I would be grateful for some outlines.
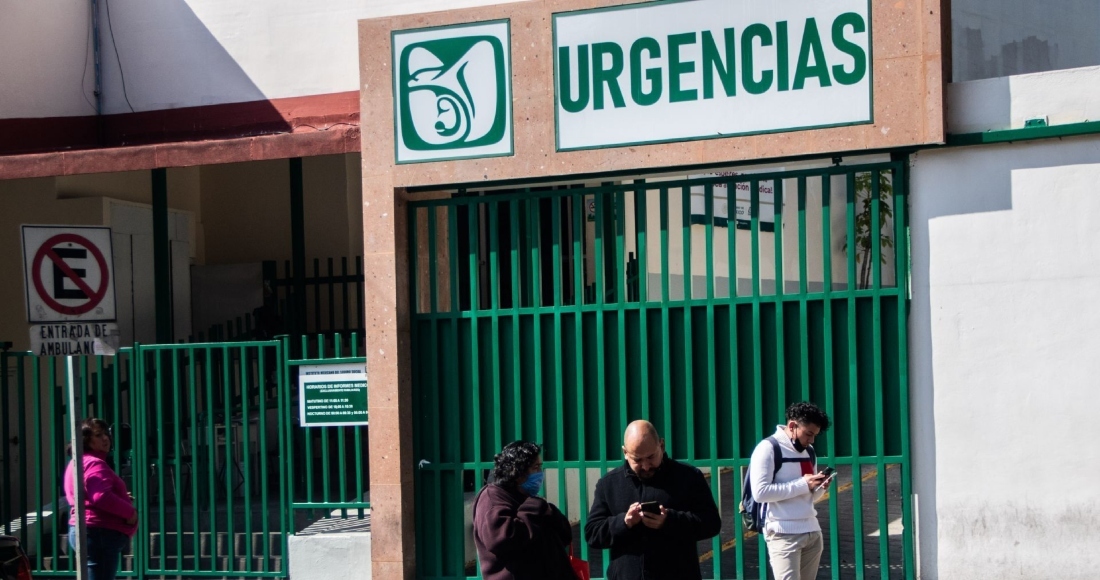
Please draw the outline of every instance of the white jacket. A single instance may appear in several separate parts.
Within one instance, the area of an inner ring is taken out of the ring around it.
[[[803,461],[783,462],[773,481],[774,461],[772,444],[765,439],[756,446],[750,461],[750,481],[753,498],[757,503],[768,503],[765,521],[765,533],[796,534],[820,531],[814,502],[825,493],[821,489],[811,492],[808,484],[801,476],[817,472],[817,465],[811,462],[808,451],[796,451],[783,425],[778,425],[775,437],[785,458],[803,458]]]

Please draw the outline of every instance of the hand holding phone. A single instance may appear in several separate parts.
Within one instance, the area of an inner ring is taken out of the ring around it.
[[[660,504],[656,501],[652,501],[650,502],[644,502],[640,504],[641,508],[644,513],[655,514],[660,514]]]
[[[820,475],[824,475],[825,479],[819,484],[819,488],[828,485],[831,481],[836,475],[836,469],[830,466],[828,466],[821,470]]]

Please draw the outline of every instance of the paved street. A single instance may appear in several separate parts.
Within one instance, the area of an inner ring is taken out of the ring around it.
[[[856,548],[858,542],[862,548],[863,578],[870,580],[904,577],[903,545],[901,532],[900,471],[896,466],[887,466],[886,475],[887,520],[886,533],[888,574],[882,574],[881,532],[879,528],[878,486],[879,478],[877,469],[872,466],[864,466],[860,475],[859,490],[862,496],[861,522],[862,532],[857,543],[854,529],[856,520],[851,466],[840,466],[831,493],[836,495],[837,540],[834,546],[831,530],[830,500],[827,495],[817,506],[826,546],[817,580],[828,580],[834,577],[834,565],[838,570],[838,577],[843,579],[856,578],[857,561]],[[760,579],[760,557],[765,544],[757,534],[749,532],[741,543],[734,538],[734,518],[738,516],[736,499],[732,497],[732,486],[729,473],[721,473],[720,480],[723,528],[721,532],[720,579],[737,579],[737,549],[743,549],[745,580]],[[714,578],[715,560],[712,541],[700,543],[701,567],[704,578]],[[602,570],[601,554],[593,553],[589,557],[594,571]],[[770,570],[766,577],[771,578]]]

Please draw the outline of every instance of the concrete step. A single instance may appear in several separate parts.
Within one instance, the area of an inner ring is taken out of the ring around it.
[[[227,557],[198,557],[198,570],[205,576],[211,572],[226,571],[228,577],[233,577],[233,572],[255,572],[260,571],[281,572],[283,564],[281,556],[271,556],[265,569],[265,559],[261,557],[251,557],[251,569],[247,569],[250,559],[245,557],[235,557],[231,559]],[[149,559],[149,570],[154,572],[158,571],[173,572],[180,571],[185,575],[189,572],[194,572],[196,567],[196,559],[192,556],[177,557],[173,556],[166,556],[162,559],[158,557]],[[73,571],[74,565],[69,555],[57,557],[43,557],[43,570],[53,572]],[[134,571],[134,562],[133,555],[123,555],[119,571]],[[231,563],[233,566],[232,571],[228,570]]]

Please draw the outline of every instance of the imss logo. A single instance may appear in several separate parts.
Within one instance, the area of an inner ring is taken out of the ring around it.
[[[512,152],[510,75],[508,48],[509,29],[507,21],[457,27],[397,32],[393,36],[395,83],[396,158],[398,163],[487,156],[508,155]]]

